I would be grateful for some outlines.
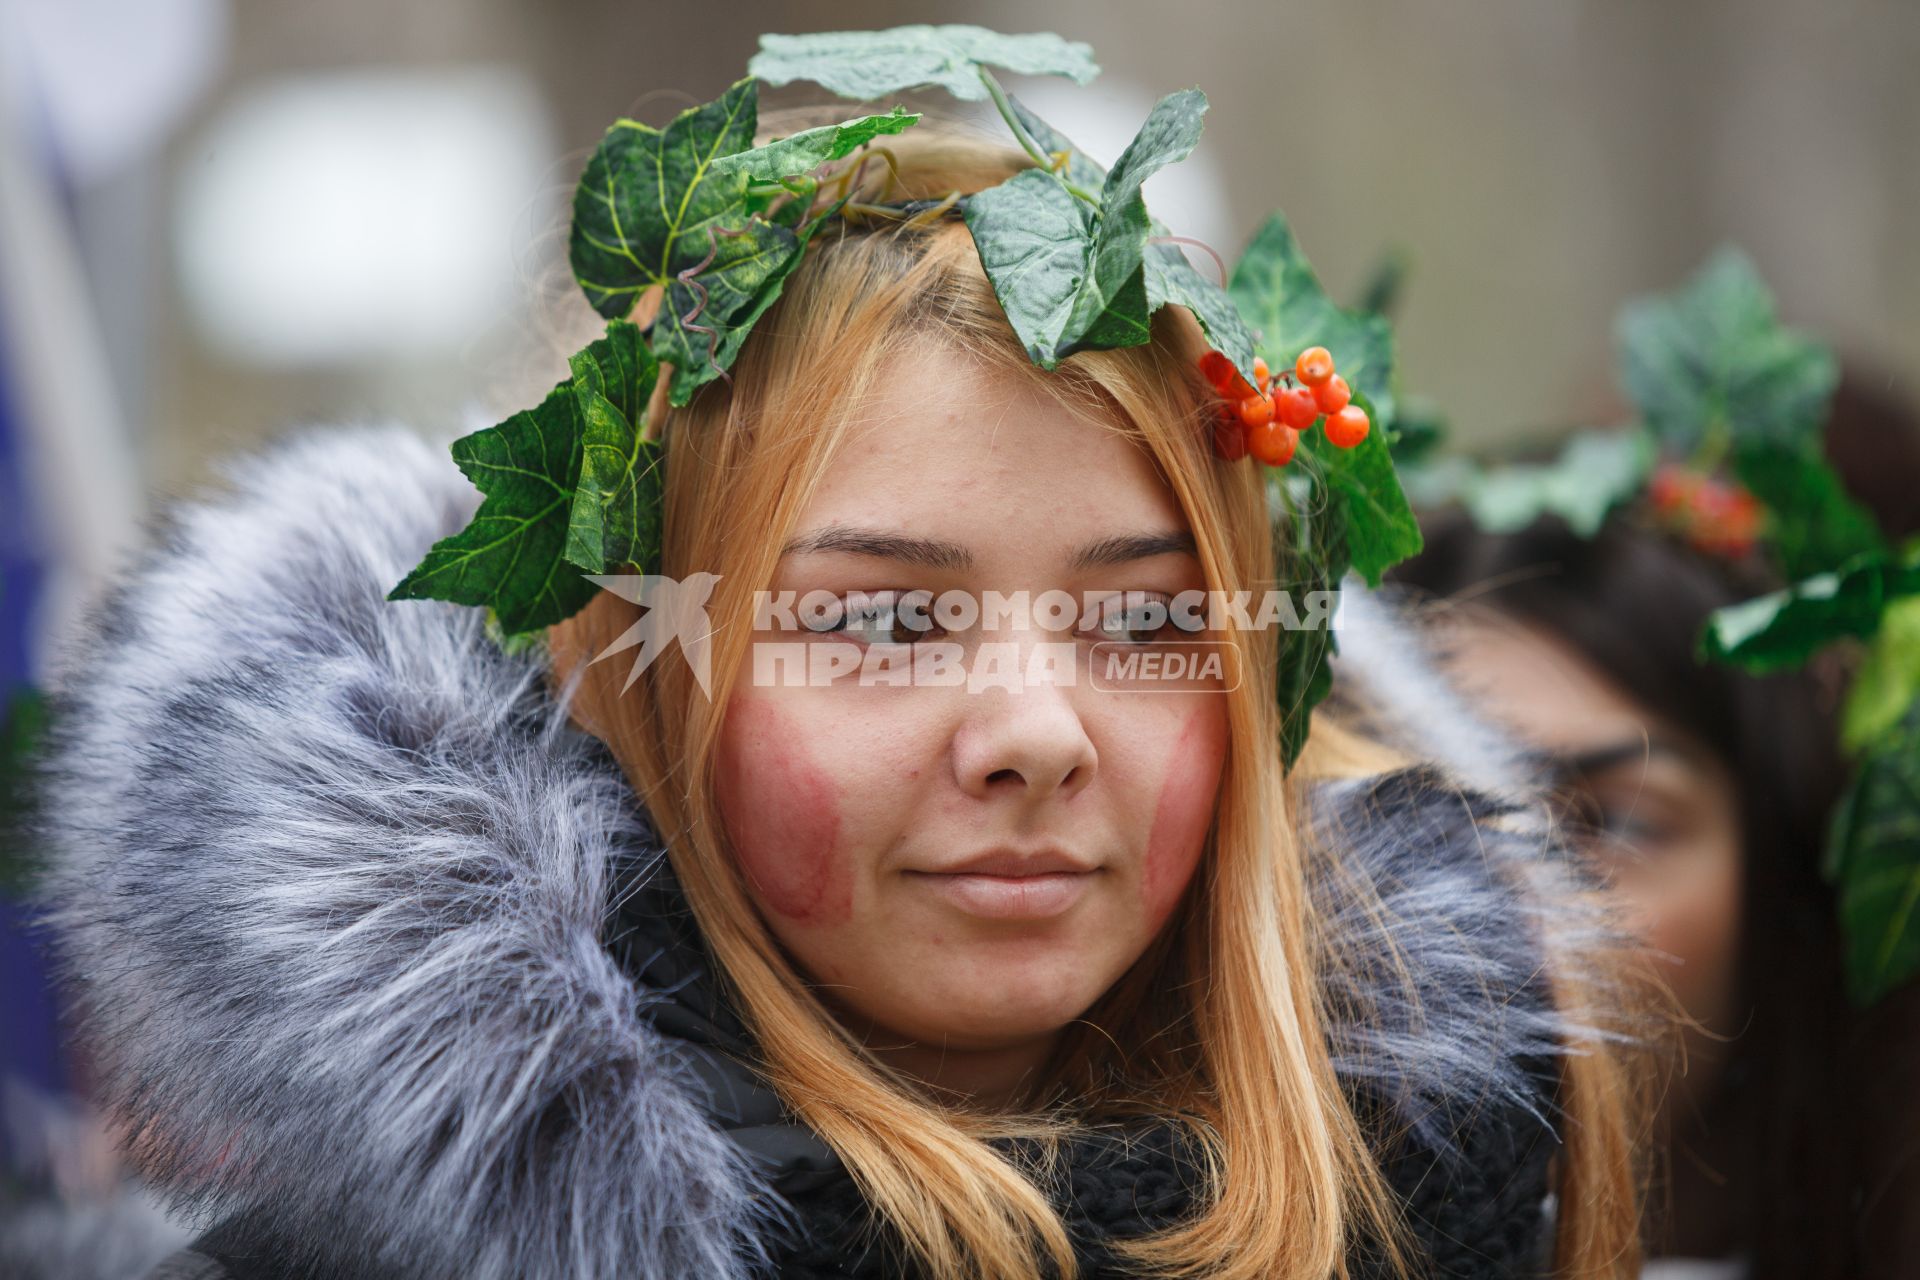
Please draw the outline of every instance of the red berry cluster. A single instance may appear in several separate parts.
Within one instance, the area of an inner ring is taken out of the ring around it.
[[[1757,499],[1743,487],[1676,462],[1667,462],[1658,467],[1649,483],[1648,496],[1659,521],[1684,536],[1691,545],[1704,553],[1729,557],[1742,557],[1752,550],[1760,532],[1763,510]]]
[[[1224,400],[1214,432],[1215,452],[1234,462],[1250,453],[1269,467],[1288,463],[1297,448],[1299,433],[1310,429],[1324,417],[1327,440],[1338,448],[1350,448],[1360,443],[1370,431],[1370,418],[1359,405],[1351,403],[1351,391],[1345,379],[1336,374],[1333,358],[1327,348],[1316,346],[1301,352],[1292,371],[1273,378],[1263,358],[1254,360],[1255,385],[1250,385],[1223,353],[1209,350],[1199,361],[1201,372]]]

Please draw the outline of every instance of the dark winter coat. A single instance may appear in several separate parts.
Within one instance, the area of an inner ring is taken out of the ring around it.
[[[126,1123],[145,1175],[204,1236],[159,1271],[171,1280],[262,1277],[562,1278],[894,1275],[883,1244],[862,1246],[863,1207],[832,1153],[754,1077],[747,1032],[713,993],[702,946],[637,800],[603,746],[569,726],[532,655],[507,655],[485,636],[481,610],[382,598],[434,539],[464,525],[479,499],[440,446],[398,429],[314,429],[228,463],[231,494],[174,508],[150,549],[105,598],[62,668],[43,817],[57,950],[104,1099]],[[1389,623],[1343,634],[1348,669],[1389,674],[1402,685],[1384,690],[1343,674],[1348,699],[1408,712],[1375,725],[1424,758],[1457,762],[1321,789],[1314,808],[1343,867],[1375,882],[1396,919],[1393,946],[1416,980],[1417,1012],[1394,981],[1375,917],[1319,890],[1339,936],[1382,961],[1332,995],[1334,1058],[1442,1275],[1528,1275],[1547,1249],[1557,1053],[1570,1030],[1541,990],[1539,933],[1592,928],[1567,897],[1568,871],[1515,809],[1518,781],[1505,746],[1470,723],[1408,651],[1355,662],[1356,649],[1402,643]],[[1175,1221],[1192,1185],[1171,1126],[1149,1125],[1077,1149],[1058,1197],[1093,1276],[1109,1275],[1102,1241]]]

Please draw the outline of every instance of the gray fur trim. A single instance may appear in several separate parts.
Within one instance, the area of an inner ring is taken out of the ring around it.
[[[643,997],[601,946],[610,856],[645,830],[628,787],[603,767],[547,694],[535,659],[506,657],[483,635],[481,610],[382,598],[435,539],[465,524],[478,498],[443,450],[402,429],[312,429],[228,462],[231,497],[180,507],[160,543],[116,583],[59,676],[44,811],[52,872],[45,886],[66,980],[110,1107],[139,1135],[142,1167],[196,1225],[251,1209],[291,1258],[321,1258],[342,1274],[576,1280],[630,1275],[740,1277],[758,1258],[771,1203],[738,1152],[693,1104],[669,1044],[636,1014]]]
[[[398,428],[323,428],[227,462],[232,494],[177,506],[152,548],[108,593],[60,670],[42,820],[53,868],[44,886],[65,978],[109,1105],[140,1139],[140,1165],[192,1225],[243,1218],[288,1255],[339,1274],[588,1280],[611,1276],[742,1277],[761,1259],[778,1211],[758,1173],[701,1110],[674,1047],[638,1014],[648,997],[603,946],[610,862],[649,852],[633,792],[545,690],[538,657],[501,655],[473,608],[382,598],[434,539],[463,526],[479,499],[437,443]],[[1526,1064],[1583,1034],[1581,1026],[1527,1000],[1548,937],[1578,945],[1590,923],[1564,906],[1569,880],[1536,837],[1497,831],[1467,808],[1456,779],[1514,796],[1522,782],[1495,769],[1503,743],[1428,737],[1449,770],[1407,775],[1404,795],[1356,784],[1326,789],[1317,811],[1334,854],[1322,867],[1333,953],[1353,959],[1327,991],[1340,1067],[1443,1148],[1463,1108],[1492,1096],[1544,1100]],[[1445,697],[1416,655],[1401,654],[1397,690],[1369,699],[1391,729],[1394,708],[1440,719]],[[1347,887],[1379,884],[1389,914],[1361,909]],[[1384,958],[1398,953],[1415,986],[1399,987]]]
[[[1532,799],[1537,770],[1515,741],[1472,711],[1456,689],[1435,674],[1424,614],[1408,596],[1393,586],[1370,592],[1350,578],[1336,613],[1335,708],[1351,721],[1418,760],[1445,762],[1447,770],[1462,786],[1524,804]]]

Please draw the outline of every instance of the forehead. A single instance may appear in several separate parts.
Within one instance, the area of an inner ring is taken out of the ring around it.
[[[1077,412],[1028,375],[986,364],[961,352],[936,347],[913,354],[861,408],[799,522],[797,533],[839,521],[890,527],[960,542],[982,555],[1049,549],[1120,531],[1186,529],[1186,520],[1141,440],[1123,430],[1106,404],[1090,404]]]
[[[1476,613],[1454,619],[1447,630],[1453,666],[1464,688],[1485,714],[1512,727],[1535,746],[1567,754],[1650,735],[1673,734],[1658,713],[1634,700],[1569,643],[1549,631],[1494,614]]]

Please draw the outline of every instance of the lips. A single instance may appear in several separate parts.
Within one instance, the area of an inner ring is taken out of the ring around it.
[[[1095,868],[1056,849],[1024,853],[1002,850],[996,850],[972,857],[947,867],[930,870],[928,874],[970,874],[1012,877],[1036,876],[1057,873],[1085,873]]]
[[[1082,899],[1097,869],[1056,850],[1025,853],[1001,850],[972,857],[940,871],[917,871],[908,873],[964,913],[981,917],[1003,919],[1037,919],[1062,914]]]

